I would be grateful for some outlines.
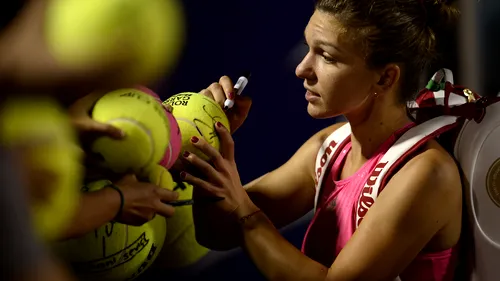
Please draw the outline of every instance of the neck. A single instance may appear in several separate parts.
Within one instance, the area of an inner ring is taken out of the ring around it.
[[[351,142],[352,146],[350,154],[350,158],[356,163],[363,163],[372,156],[381,145],[396,131],[411,121],[407,115],[405,105],[394,104],[390,105],[379,98],[366,103],[366,105],[362,106],[354,112],[345,115],[350,124],[351,128]]]

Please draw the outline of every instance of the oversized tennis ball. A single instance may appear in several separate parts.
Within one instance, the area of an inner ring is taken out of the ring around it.
[[[105,95],[97,101],[92,111],[92,118],[100,122],[110,124],[122,130],[125,134],[125,138],[120,140],[115,140],[109,137],[100,137],[92,144],[92,151],[103,156],[106,168],[107,167],[118,173],[122,173],[130,170],[135,172],[139,175],[143,175],[145,171],[148,167],[159,163],[164,155],[169,142],[170,129],[168,119],[162,106],[151,96],[136,89],[131,88],[129,89],[122,89],[111,92]]]
[[[80,163],[83,154],[76,141],[76,137],[67,117],[57,103],[51,99],[35,96],[30,98],[21,98],[4,101],[0,110],[0,141],[5,147],[13,149],[20,148],[23,154],[20,160],[24,162],[27,169],[27,183],[35,228],[42,237],[49,240],[58,238],[72,218],[79,202],[79,188],[82,179],[83,169]]]
[[[170,169],[173,165],[177,159],[179,155],[182,148],[182,136],[181,131],[175,118],[170,112],[167,112],[167,116],[169,120],[170,128],[170,142],[164,157],[160,162],[160,165],[164,166],[165,168]]]
[[[170,129],[170,141],[166,150],[164,157],[160,160],[160,164],[168,169],[172,167],[179,155],[180,151],[182,147],[182,140],[181,133],[176,120],[172,114],[165,109],[165,113],[169,119]],[[148,88],[143,86],[136,86],[137,89],[148,94],[152,96],[160,103],[162,102],[159,96],[154,92]]]
[[[229,122],[223,110],[216,102],[209,98],[196,93],[187,92],[175,95],[163,102],[170,105],[173,109],[172,113],[177,121],[181,132],[182,140],[182,149],[189,151],[197,155],[203,159],[208,160],[208,157],[193,146],[190,140],[193,135],[204,139],[217,150],[220,150],[220,142],[214,127],[216,122],[221,122],[225,127],[229,129]]]
[[[70,263],[79,279],[92,281],[97,280],[115,281],[132,280],[136,278],[153,264],[163,245],[166,232],[166,225],[165,218],[160,216],[156,216],[153,220],[139,227],[132,226],[111,222],[80,238],[69,240],[55,244],[55,250],[62,258]],[[98,191],[111,182],[105,180],[101,180],[85,186],[83,191],[88,192]]]
[[[165,188],[169,190],[173,190],[175,188],[176,184],[173,179],[172,176],[168,170],[164,167],[160,165],[154,165],[149,171],[148,180],[152,183],[163,188]]]
[[[131,83],[149,81],[157,78],[176,63],[178,57],[184,41],[184,19],[182,5],[176,0],[50,0],[46,11],[45,24],[45,33],[48,46],[55,59],[61,64],[71,69],[86,69],[90,66],[101,65],[116,62],[127,62],[129,64],[119,69],[118,76]]]
[[[156,262],[163,268],[178,268],[190,265],[195,263],[209,252],[208,249],[198,244],[196,240],[192,210],[192,206],[177,207],[174,216],[166,219],[169,227],[169,230],[166,236],[163,248]],[[183,183],[176,183],[174,190],[179,193],[179,200],[192,199],[193,187],[187,183]]]

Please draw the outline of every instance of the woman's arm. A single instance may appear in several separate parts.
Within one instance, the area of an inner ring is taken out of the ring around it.
[[[390,181],[367,214],[359,228],[336,259],[330,269],[308,258],[282,237],[264,213],[257,213],[240,226],[244,241],[243,245],[256,265],[268,280],[325,280],[338,281],[361,280],[372,281],[393,279],[405,268],[435,235],[450,221],[453,216],[461,214],[461,186],[459,174],[454,161],[444,152],[429,150],[411,160]],[[258,208],[249,206],[247,212]]]
[[[335,130],[345,123],[338,123],[323,130],[313,136],[293,155],[289,161],[277,169],[253,181],[245,186],[246,191],[253,202],[268,215],[270,219],[277,228],[281,228],[303,216],[313,208],[315,190],[314,171],[316,156],[324,140]],[[239,246],[241,239],[240,232],[237,225],[215,206],[211,205],[195,205],[192,206],[196,228],[196,236],[199,243],[214,250],[226,250]],[[194,189],[194,196],[198,196],[200,189]]]

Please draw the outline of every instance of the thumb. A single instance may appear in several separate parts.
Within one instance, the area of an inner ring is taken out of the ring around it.
[[[110,124],[103,123],[96,121],[89,117],[87,118],[83,118],[76,122],[76,126],[80,132],[84,134],[101,135],[107,136],[116,139],[122,139],[125,135],[123,131],[117,128]]]
[[[136,182],[138,181],[136,175],[132,173],[127,173],[129,174],[126,174],[122,177],[120,181],[127,182]]]

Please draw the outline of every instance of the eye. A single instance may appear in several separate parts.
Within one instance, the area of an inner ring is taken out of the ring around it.
[[[335,63],[338,61],[327,53],[325,52],[324,51],[321,55],[321,56],[324,60],[325,62],[330,63]]]

